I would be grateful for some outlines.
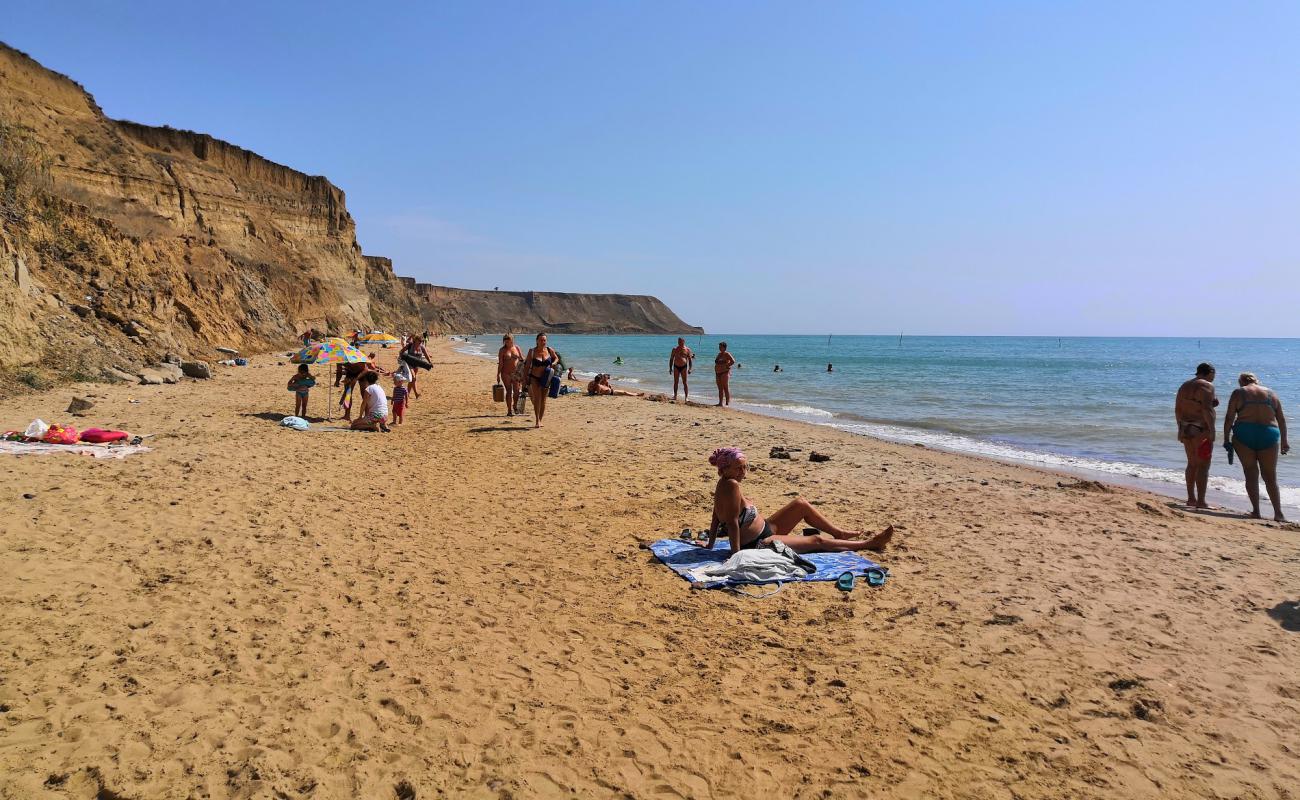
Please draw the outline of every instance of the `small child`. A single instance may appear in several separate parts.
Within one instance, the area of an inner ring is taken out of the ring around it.
[[[309,371],[308,364],[300,364],[297,372],[289,381],[287,386],[288,390],[295,392],[295,405],[294,416],[305,418],[307,414],[309,391],[315,384],[315,378]]]
[[[407,402],[408,392],[406,379],[399,374],[394,376],[394,388],[392,394],[392,417],[393,424],[401,424],[404,419],[404,414]]]

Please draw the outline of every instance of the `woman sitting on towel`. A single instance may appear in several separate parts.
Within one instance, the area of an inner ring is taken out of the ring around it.
[[[720,477],[715,489],[713,513],[708,542],[702,546],[712,549],[719,532],[724,530],[729,540],[732,552],[760,547],[767,541],[780,541],[799,553],[869,550],[882,551],[893,535],[893,526],[875,534],[840,529],[828,521],[805,498],[797,497],[765,519],[742,494],[740,486],[748,467],[744,453],[734,446],[714,450],[708,462],[717,468]],[[818,535],[790,535],[797,526],[805,522],[819,531]]]

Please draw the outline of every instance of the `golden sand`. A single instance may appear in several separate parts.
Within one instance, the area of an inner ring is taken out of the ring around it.
[[[441,348],[407,424],[391,435],[281,429],[273,420],[292,409],[288,365],[264,356],[209,381],[167,386],[79,387],[99,396],[85,423],[152,434],[152,452],[116,462],[65,455],[0,459],[0,798],[248,798],[536,797],[1283,798],[1300,793],[1300,616],[1300,537],[1295,530],[1179,511],[1165,497],[758,416],[624,398],[559,397],[539,432],[490,403],[491,364]],[[844,526],[901,529],[882,561],[893,571],[888,585],[843,596],[830,584],[797,584],[764,601],[690,589],[640,545],[708,522],[713,475],[705,456],[722,443],[746,448],[755,466],[745,492],[767,512],[801,492]],[[0,427],[23,427],[34,416],[65,422],[69,390],[0,403]],[[830,453],[828,464],[766,459],[774,444]]]

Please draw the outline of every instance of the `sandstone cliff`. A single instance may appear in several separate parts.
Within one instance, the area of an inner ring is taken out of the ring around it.
[[[686,324],[657,298],[649,296],[536,292],[478,291],[422,284],[416,284],[422,315],[444,330],[504,332],[509,331],[581,333],[671,333],[700,334],[704,329]]]
[[[375,325],[392,329],[491,330],[544,328],[577,331],[664,332],[693,330],[654,298],[589,295],[483,293],[422,285],[396,275],[389,259],[363,256],[343,192],[321,176],[310,176],[204,134],[109,119],[81,86],[0,43],[0,368],[23,368],[22,379],[33,385],[50,377],[96,377],[105,366],[132,367],[161,357],[165,352],[210,354],[217,344],[251,351],[283,346],[305,327],[340,330]]]

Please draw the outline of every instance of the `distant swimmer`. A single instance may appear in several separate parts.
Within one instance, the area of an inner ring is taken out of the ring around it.
[[[614,359],[613,364],[616,365],[623,365],[623,360],[620,355]]]
[[[1183,443],[1187,459],[1185,474],[1188,496],[1187,505],[1196,508],[1208,508],[1205,499],[1214,442],[1217,399],[1214,388],[1215,368],[1210,363],[1201,363],[1197,368],[1195,377],[1184,382],[1177,391],[1175,405],[1178,441]]]
[[[694,352],[686,345],[684,338],[678,337],[677,345],[671,352],[669,365],[673,380],[674,395],[673,401],[677,401],[678,387],[679,380],[683,389],[684,399],[689,400],[689,390],[687,377],[693,369]]]
[[[715,378],[717,385],[719,397],[718,407],[730,404],[729,380],[732,366],[736,364],[735,358],[727,350],[727,344],[724,340],[718,344],[719,353],[715,358]]]
[[[830,363],[828,363],[827,368],[827,373],[832,373],[833,371],[833,365]]]
[[[775,364],[772,372],[777,373],[782,371],[782,370],[779,364]]]

